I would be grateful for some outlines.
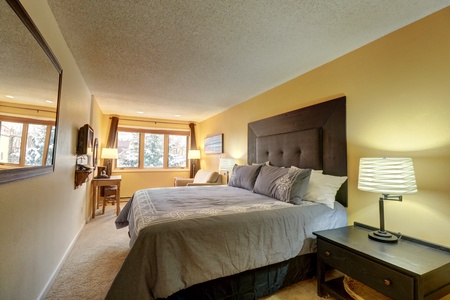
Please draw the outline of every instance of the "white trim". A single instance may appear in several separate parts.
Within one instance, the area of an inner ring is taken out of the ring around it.
[[[83,229],[86,224],[86,222],[84,222],[74,238],[70,244],[68,248],[64,254],[61,260],[52,274],[44,288],[41,292],[37,299],[41,300],[45,299],[45,298],[50,290],[60,271],[64,263],[68,257],[75,244],[79,237]]]

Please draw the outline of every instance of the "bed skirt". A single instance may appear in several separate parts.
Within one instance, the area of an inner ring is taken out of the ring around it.
[[[213,280],[195,285],[174,294],[167,298],[169,300],[204,300],[208,299],[223,300],[237,299],[242,300],[255,300],[273,294],[278,290],[303,280],[311,278],[316,275],[316,253],[310,253],[293,258],[287,261],[229,276]]]

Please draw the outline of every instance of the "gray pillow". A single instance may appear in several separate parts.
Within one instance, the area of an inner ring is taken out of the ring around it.
[[[311,169],[284,168],[269,166],[262,166],[262,167],[256,180],[253,192],[264,195],[286,202],[290,202],[294,204],[299,204],[302,200],[304,194],[305,194],[309,181],[311,173]]]
[[[230,186],[242,188],[252,191],[254,187],[256,179],[261,168],[261,165],[235,165],[233,168],[232,174],[228,184]]]

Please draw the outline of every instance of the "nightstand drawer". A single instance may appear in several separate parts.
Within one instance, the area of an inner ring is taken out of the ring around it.
[[[355,278],[359,281],[377,290],[390,297],[397,299],[414,299],[414,279],[406,275],[391,269],[388,267],[365,258],[357,254],[318,238],[318,258],[328,265],[341,271],[351,277]]]

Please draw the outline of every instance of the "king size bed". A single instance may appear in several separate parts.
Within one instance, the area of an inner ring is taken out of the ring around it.
[[[344,97],[251,123],[248,126],[248,165],[235,167],[228,186],[156,188],[137,191],[124,208],[116,220],[116,226],[120,228],[128,226],[131,249],[107,294],[108,299],[256,299],[273,293],[278,289],[314,276],[316,263],[314,231],[346,226],[347,186],[346,117],[346,99]]]

